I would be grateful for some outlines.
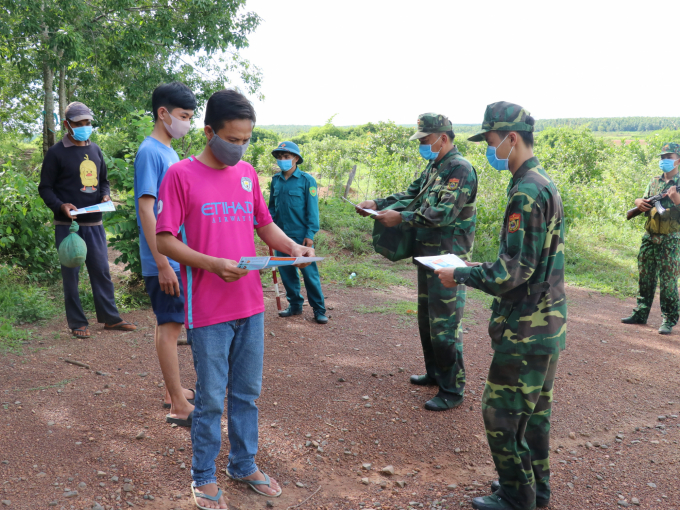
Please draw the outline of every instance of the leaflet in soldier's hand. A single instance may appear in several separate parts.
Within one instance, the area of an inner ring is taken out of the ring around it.
[[[466,263],[456,255],[452,254],[445,254],[445,255],[422,257],[415,257],[414,260],[420,264],[426,267],[434,270],[446,268],[451,268],[466,267]]]
[[[378,213],[378,212],[372,209],[359,207],[359,205],[352,202],[344,197],[340,197],[344,200],[355,207],[356,208],[363,210],[365,212],[371,214],[369,215],[374,215]]]
[[[259,256],[253,257],[241,257],[237,266],[238,268],[252,270],[257,270],[269,267],[273,267],[293,265],[303,264],[320,261],[324,259],[324,257],[281,257]]]

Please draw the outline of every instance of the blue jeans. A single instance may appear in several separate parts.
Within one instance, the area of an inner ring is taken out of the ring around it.
[[[215,461],[221,448],[221,420],[224,410],[225,393],[228,388],[227,401],[228,436],[231,447],[227,469],[233,478],[244,478],[258,471],[254,458],[258,450],[258,409],[255,403],[261,392],[264,348],[264,313],[259,313],[250,317],[204,327],[187,330],[188,342],[191,346],[195,369],[197,376],[195,402],[191,431],[193,451],[192,466],[192,477],[197,487],[210,483],[216,483],[216,470]]]

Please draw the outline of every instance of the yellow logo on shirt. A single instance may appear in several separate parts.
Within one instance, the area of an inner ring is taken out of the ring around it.
[[[317,194],[317,188],[315,187],[310,187],[309,190],[311,196],[315,197]]]
[[[89,157],[86,153],[84,160],[80,165],[80,174],[83,187],[79,190],[86,193],[93,193],[97,191],[96,187],[98,183],[97,172],[97,167],[95,163],[89,159]]]

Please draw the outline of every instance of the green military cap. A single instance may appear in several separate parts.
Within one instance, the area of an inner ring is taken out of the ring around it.
[[[532,124],[527,123],[527,117],[531,116],[527,110],[516,104],[502,101],[494,103],[488,105],[485,112],[481,131],[473,136],[468,138],[469,141],[484,141],[484,133],[492,131],[534,131],[533,120],[531,120]]]
[[[420,115],[419,116],[417,122],[417,132],[411,136],[409,140],[414,140],[423,138],[432,133],[439,133],[448,131],[452,131],[452,123],[446,116],[435,113],[425,113]]]
[[[665,143],[662,148],[660,155],[670,154],[674,153],[680,155],[680,144],[676,143]]]

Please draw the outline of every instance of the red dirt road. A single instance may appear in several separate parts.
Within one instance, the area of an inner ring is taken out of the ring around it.
[[[396,300],[415,301],[415,288],[394,288],[381,291],[325,285],[332,317],[328,327],[314,324],[308,307],[302,317],[278,319],[273,294],[267,293],[265,370],[262,395],[258,402],[261,413],[259,467],[284,484],[284,495],[272,502],[283,510],[305,501],[298,509],[407,508],[411,502],[430,508],[470,508],[469,498],[486,493],[494,472],[485,438],[479,402],[492,350],[485,330],[489,312],[478,300],[470,299],[466,312],[465,354],[468,382],[465,405],[445,413],[426,412],[422,406],[435,390],[410,386],[408,375],[422,372],[422,359],[414,316],[358,312]],[[64,319],[59,319],[59,338],[44,328],[21,355],[7,354],[0,358],[0,501],[11,501],[9,509],[91,509],[95,501],[106,508],[194,509],[189,493],[191,454],[190,431],[165,425],[162,403],[161,375],[153,345],[153,316],[150,310],[125,315],[141,326],[135,333],[107,333],[95,325],[92,338],[82,342],[68,336]],[[635,497],[645,509],[679,509],[680,415],[680,335],[659,336],[660,313],[656,309],[648,326],[624,326],[618,321],[633,307],[633,302],[570,287],[568,347],[561,357],[556,384],[552,436],[553,497],[550,509],[575,510],[633,505]],[[231,481],[221,472],[218,480],[230,499],[230,509],[265,509],[267,499]],[[180,345],[180,362],[185,386],[193,387],[194,376],[189,347]],[[227,434],[217,465],[220,472],[226,467]],[[65,363],[65,357],[88,363],[90,370]],[[378,472],[387,465],[394,466],[394,476]]]

